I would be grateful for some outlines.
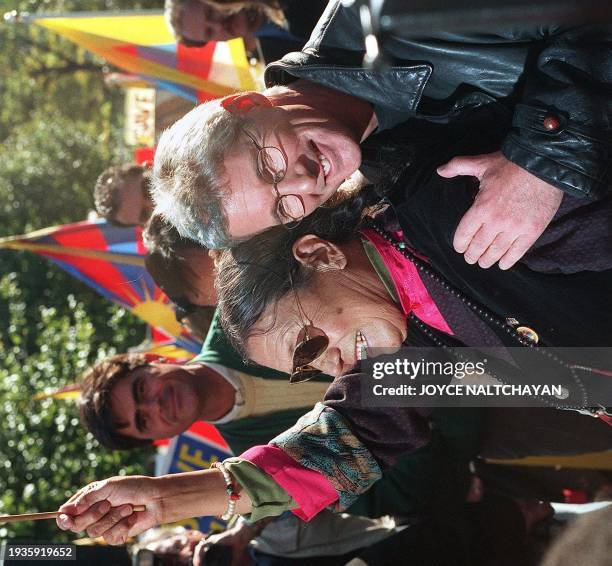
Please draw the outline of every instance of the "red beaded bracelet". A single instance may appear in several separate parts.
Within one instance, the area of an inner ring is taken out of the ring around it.
[[[229,473],[222,462],[215,462],[210,466],[220,470],[224,479],[226,486],[226,493],[229,495],[227,512],[220,517],[227,522],[235,515],[236,503],[241,498]]]

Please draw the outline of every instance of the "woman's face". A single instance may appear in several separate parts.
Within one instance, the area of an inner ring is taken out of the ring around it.
[[[304,324],[310,324],[327,336],[329,345],[324,353],[311,364],[328,375],[337,376],[348,373],[357,366],[358,356],[357,334],[361,331],[367,343],[368,355],[372,355],[372,348],[385,348],[387,353],[398,349],[406,337],[406,318],[402,310],[385,293],[373,292],[366,281],[360,282],[358,278],[349,277],[341,271],[315,272],[306,287],[297,291],[303,315],[298,307],[294,293],[289,292],[274,306],[268,307],[256,325],[247,343],[248,356],[255,362],[291,374],[293,353],[297,344],[304,339]]]

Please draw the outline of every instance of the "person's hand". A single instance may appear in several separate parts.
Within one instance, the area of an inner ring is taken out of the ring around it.
[[[145,548],[153,551],[155,555],[163,558],[163,563],[182,565],[192,564],[192,560],[195,549],[199,542],[207,538],[205,534],[197,530],[188,529],[181,533],[173,536],[163,538],[146,544]]]
[[[252,526],[245,523],[238,523],[236,526],[221,533],[210,535],[196,546],[193,556],[193,566],[205,566],[206,562],[206,553],[209,548],[214,545],[229,546],[232,550],[232,562],[227,566],[249,566],[252,562],[248,549],[248,543],[257,535],[256,531]]]
[[[480,182],[480,189],[473,204],[460,221],[455,233],[453,244],[455,250],[463,254],[467,264],[477,263],[484,268],[489,268],[499,261],[500,269],[509,269],[524,255],[547,227],[561,204],[563,191],[541,180],[507,159],[499,152],[484,155],[456,157],[438,168],[437,173],[442,177],[475,176]]]
[[[142,476],[130,476],[126,477],[116,477],[92,483],[81,489],[59,508],[60,514],[56,520],[60,529],[76,532],[86,531],[89,537],[102,537],[110,544],[122,544],[131,536],[138,534],[155,525],[163,522],[163,510],[162,501],[153,478]],[[133,505],[142,505],[146,505],[146,510],[142,512],[133,512]]]

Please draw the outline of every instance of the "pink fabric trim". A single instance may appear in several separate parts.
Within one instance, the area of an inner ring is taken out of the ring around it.
[[[247,460],[271,476],[295,501],[299,506],[291,511],[303,520],[308,521],[325,508],[335,502],[338,498],[338,494],[333,486],[323,475],[318,472],[303,466],[277,447],[266,445],[253,447],[241,454],[240,458]]]
[[[450,335],[454,334],[428,292],[420,277],[416,266],[404,256],[376,232],[370,229],[366,229],[360,232],[365,237],[375,246],[388,270],[396,288],[402,308],[406,314],[413,312],[421,320],[428,325]],[[400,231],[397,235],[400,240],[403,234]]]

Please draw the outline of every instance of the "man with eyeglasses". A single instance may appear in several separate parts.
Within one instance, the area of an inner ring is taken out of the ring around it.
[[[415,119],[437,129],[463,124],[469,133],[472,117],[496,105],[486,132],[499,132],[498,150],[472,157],[460,156],[437,164],[440,176],[471,175],[481,182],[478,196],[459,224],[452,245],[470,263],[508,269],[529,249],[555,215],[565,194],[585,204],[607,194],[610,189],[610,136],[606,134],[607,117],[612,112],[610,97],[602,95],[610,87],[610,28],[549,28],[491,31],[484,33],[438,33],[416,39],[408,34],[393,36],[383,46],[396,65],[383,71],[361,69],[364,40],[355,6],[348,8],[331,1],[303,52],[290,54],[268,67],[266,74],[268,89],[261,94],[248,93],[201,105],[172,127],[161,139],[155,165],[155,199],[159,210],[183,233],[211,248],[229,247],[277,223],[278,195],[296,195],[288,222],[309,213],[335,195],[361,166],[360,144],[371,135]],[[246,129],[261,147],[276,147],[287,159],[274,184],[258,165],[260,150],[245,133]]]

